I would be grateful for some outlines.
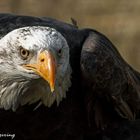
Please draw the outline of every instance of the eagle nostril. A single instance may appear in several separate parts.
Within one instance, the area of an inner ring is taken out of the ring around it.
[[[46,60],[43,58],[39,61],[44,62]]]

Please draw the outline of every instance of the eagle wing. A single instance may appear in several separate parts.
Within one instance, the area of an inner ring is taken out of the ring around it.
[[[137,114],[138,114],[140,103],[140,74],[129,66],[123,59],[112,43],[103,35],[95,31],[92,31],[87,38],[84,43],[82,48],[81,57],[81,70],[83,81],[83,86],[87,92],[86,91],[86,96],[87,108],[89,113],[89,117],[91,113],[95,115],[95,120],[98,127],[102,123],[102,118],[106,116],[103,113],[113,115],[111,114],[114,109],[114,114],[130,120],[134,120],[135,119]]]

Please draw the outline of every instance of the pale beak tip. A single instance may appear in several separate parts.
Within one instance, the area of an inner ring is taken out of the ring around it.
[[[54,92],[54,88],[51,88],[51,92],[53,93]]]

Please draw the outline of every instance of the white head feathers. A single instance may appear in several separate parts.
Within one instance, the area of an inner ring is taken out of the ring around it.
[[[15,110],[19,105],[23,105],[28,103],[30,104],[40,100],[40,102],[44,104],[49,107],[56,101],[58,105],[62,98],[66,96],[66,92],[70,86],[70,80],[71,70],[69,62],[69,48],[67,43],[64,37],[58,32],[54,29],[48,27],[34,26],[32,27],[27,27],[16,29],[9,33],[0,40],[0,108],[11,109]],[[54,93],[51,93],[48,83],[39,76],[32,71],[24,69],[22,66],[24,64],[33,63],[36,61],[38,53],[43,50],[50,50],[53,54],[56,60],[57,66],[56,78],[55,87]],[[31,55],[30,55],[29,59],[25,60],[22,59],[19,51],[21,47],[29,51]],[[61,56],[57,51],[61,49]]]

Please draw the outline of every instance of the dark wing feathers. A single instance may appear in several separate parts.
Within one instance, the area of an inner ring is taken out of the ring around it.
[[[134,116],[138,113],[140,100],[140,74],[132,69],[123,59],[113,45],[106,37],[99,33],[92,31],[89,36],[84,43],[83,46],[81,54],[81,69],[84,80],[91,81],[89,82],[85,82],[86,86],[90,89],[90,94],[94,94],[92,99],[95,102],[93,103],[96,107],[95,100],[101,104],[103,103],[99,101],[101,97],[102,98],[106,100],[105,102],[110,102],[110,105],[114,107],[114,108],[118,113],[121,116],[130,120],[134,120],[136,116]]]

